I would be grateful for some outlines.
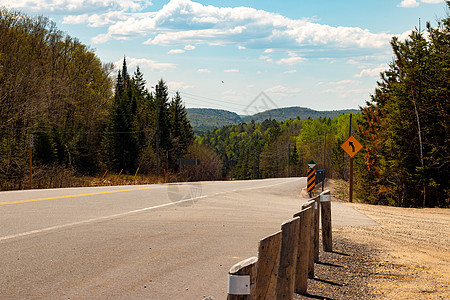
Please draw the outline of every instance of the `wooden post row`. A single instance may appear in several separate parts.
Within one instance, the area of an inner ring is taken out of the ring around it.
[[[320,194],[321,211],[322,225],[322,235],[323,247],[324,251],[328,252],[332,252],[332,233],[331,210],[331,195],[329,189]]]
[[[319,211],[322,215],[322,231],[324,251],[332,251],[331,226],[331,205],[330,200],[331,196],[329,191],[325,191],[302,206],[302,211],[294,215],[294,218],[282,224],[280,231],[261,240],[259,244],[258,258],[254,257],[240,262],[232,267],[229,272],[228,300],[241,299],[292,299],[294,292],[305,294],[307,290],[307,278],[314,278],[314,262],[319,262]]]

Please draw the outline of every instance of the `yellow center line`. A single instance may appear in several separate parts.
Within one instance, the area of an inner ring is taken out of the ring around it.
[[[71,198],[89,196],[107,194],[126,192],[145,190],[158,189],[167,188],[171,185],[166,185],[164,186],[157,186],[140,188],[126,189],[110,191],[99,192],[80,194],[71,195],[59,196],[44,198],[33,199],[13,201],[9,202],[0,202],[0,206],[5,205],[27,203],[45,201],[59,199]],[[238,183],[244,183],[239,181],[237,182],[226,182],[208,183],[200,184],[203,186],[207,186]],[[189,184],[183,184],[177,185],[180,187],[190,187],[195,185],[195,183],[191,183]]]
[[[143,188],[125,189],[119,190],[109,191],[90,193],[71,195],[59,196],[44,198],[32,199],[26,200],[22,200],[7,202],[0,202],[0,206],[3,205],[7,205],[25,203],[44,201],[59,199],[70,198],[89,196],[115,193],[135,191],[144,190],[156,189],[167,188],[168,186],[169,185],[165,186],[147,187]],[[222,182],[224,183],[206,184],[202,184],[205,185],[211,185],[228,184],[232,182]],[[181,187],[187,187],[194,186],[191,184],[182,184],[178,186]]]
[[[7,202],[0,202],[0,205],[6,205],[15,204],[26,203],[43,201],[59,199],[70,198],[88,196],[116,193],[133,191],[146,190],[164,188],[162,185],[158,187],[134,188],[135,189],[126,189],[111,191],[109,191],[90,193],[71,195],[59,196],[44,198],[32,199],[26,200],[22,200]]]

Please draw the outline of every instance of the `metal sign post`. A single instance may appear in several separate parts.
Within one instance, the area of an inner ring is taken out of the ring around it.
[[[353,158],[363,147],[356,138],[352,135],[341,145],[341,147],[350,157],[350,162],[349,179],[350,183],[349,184],[349,202],[353,202]]]

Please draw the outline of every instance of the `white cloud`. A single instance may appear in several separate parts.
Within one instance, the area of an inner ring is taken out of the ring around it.
[[[168,83],[167,81],[167,86],[172,90],[184,90],[193,88],[194,87],[184,82],[173,81],[169,81]]]
[[[264,60],[268,62],[272,62],[273,60],[274,59],[270,58],[270,56],[265,55],[261,55],[259,58],[259,59]]]
[[[245,50],[246,48],[246,47],[239,45],[238,46],[238,50]]]
[[[350,101],[359,102],[363,99],[368,99],[369,95],[373,90],[373,86],[365,87],[362,82],[358,80],[353,80],[345,79],[343,80],[327,82],[319,82],[315,85],[321,89],[318,89],[319,93],[326,94],[330,94],[334,97],[340,99],[344,99],[346,102],[349,99],[354,99]]]
[[[227,69],[225,70],[224,71],[224,72],[229,73],[235,73],[239,72],[239,69]]]
[[[189,51],[197,49],[196,48],[196,47],[192,45],[186,45],[184,48],[184,49]]]
[[[198,69],[197,72],[200,73],[210,73],[212,72],[208,69]]]
[[[236,95],[236,91],[229,89],[231,90],[228,90],[222,93],[225,95]]]
[[[404,0],[397,6],[399,7],[412,8],[420,6],[418,0]],[[430,4],[437,4],[442,3],[445,1],[443,0],[420,0],[420,2]]]
[[[287,87],[282,85],[277,85],[265,90],[265,92],[274,93],[291,94],[295,94],[300,92],[301,90],[298,88]]]
[[[153,70],[164,70],[176,68],[176,65],[171,63],[163,63],[148,59],[144,58],[136,58],[128,57],[126,58],[127,64],[127,66],[132,68],[138,66],[138,65],[142,67],[147,67]],[[114,63],[115,67],[117,68],[121,68],[123,61],[123,59],[120,60]]]
[[[407,8],[412,8],[417,7],[419,6],[419,2],[418,4],[417,0],[404,0],[397,6]]]
[[[367,76],[374,77],[378,77],[381,72],[385,71],[388,67],[386,64],[382,64],[377,67],[370,69],[364,69],[358,74],[354,75],[354,77],[359,78]]]
[[[130,18],[137,18],[135,17],[143,18],[149,16],[154,15],[154,13],[128,13],[122,10],[123,11],[110,11],[105,13],[88,15],[87,13],[79,15],[69,15],[63,17],[63,24],[75,24],[88,23],[88,26],[93,27],[100,27],[109,26],[121,21],[124,21]]]
[[[185,52],[185,50],[179,49],[170,49],[172,50],[168,51],[168,54],[181,54]]]
[[[30,11],[37,13],[61,13],[65,14],[70,13],[75,13],[80,14],[92,12],[101,12],[115,10],[120,10],[139,11],[147,7],[152,5],[152,2],[148,0],[86,0],[82,1],[78,0],[59,0],[55,1],[43,0],[2,0],[2,5],[8,8],[13,8],[21,10]]]
[[[266,53],[271,53],[275,50],[271,49],[267,49],[263,52]]]
[[[283,72],[283,74],[293,74],[297,72],[296,70],[291,70]]]
[[[335,59],[331,58],[320,58],[320,60],[328,62],[329,64],[333,64],[337,62]]]
[[[331,88],[332,89],[345,89],[349,87],[347,86],[355,86],[359,84],[360,83],[356,80],[353,80],[345,79],[343,80],[336,81],[324,82],[322,81],[317,83],[316,86],[326,86]]]
[[[89,15],[87,14],[83,14],[79,15],[73,15],[65,16],[63,19],[63,24],[78,24],[85,23],[89,21]]]
[[[280,64],[293,65],[301,63],[305,61],[306,59],[302,57],[294,56],[290,56],[289,58],[285,58],[281,59],[276,63]]]
[[[327,46],[337,48],[347,47],[370,48],[376,48],[387,46],[392,36],[385,33],[372,33],[368,30],[355,27],[334,27],[320,24],[310,20],[300,19],[291,19],[278,14],[247,7],[216,7],[212,5],[205,5],[188,0],[171,0],[158,11],[146,14],[134,14],[125,18],[117,17],[118,21],[110,25],[107,31],[93,41],[103,42],[109,39],[129,39],[135,37],[147,37],[145,44],[170,46],[184,44],[233,45],[247,48],[260,49],[270,49],[275,44],[282,48],[291,48],[307,46]]]
[[[421,2],[429,4],[435,4],[442,3],[445,1],[443,0],[421,0]]]

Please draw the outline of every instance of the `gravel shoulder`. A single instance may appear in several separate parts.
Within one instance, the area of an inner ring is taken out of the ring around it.
[[[433,208],[420,209],[377,206],[358,203],[345,203],[375,220],[380,226],[367,226],[341,227],[333,229],[333,253],[325,253],[321,252],[320,263],[316,265],[315,279],[310,279],[308,287],[309,295],[296,295],[294,299],[450,299],[450,210]],[[333,192],[334,185],[332,181],[329,187]],[[334,197],[333,201],[345,202]]]

